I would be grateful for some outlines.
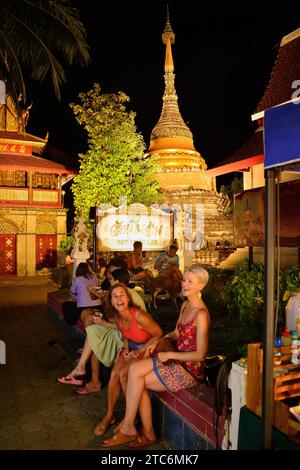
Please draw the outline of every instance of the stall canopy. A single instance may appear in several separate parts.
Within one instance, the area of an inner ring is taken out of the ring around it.
[[[296,162],[300,160],[300,99],[283,105],[268,109],[264,112],[264,130],[265,152],[265,158],[264,165],[265,169],[272,168]]]
[[[275,236],[275,209],[276,205],[275,196],[275,170],[300,161],[300,100],[298,99],[291,102],[287,103],[265,110],[264,115],[265,177],[266,181],[265,190],[265,261],[264,265],[265,273],[265,318],[263,347],[264,347],[262,412],[263,422],[263,445],[264,449],[271,449],[272,443],[272,423],[273,401],[273,365],[274,331],[274,296],[275,292],[274,279],[274,272],[275,264],[274,260]]]

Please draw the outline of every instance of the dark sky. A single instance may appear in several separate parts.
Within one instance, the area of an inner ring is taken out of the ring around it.
[[[205,159],[209,168],[222,161],[249,137],[255,127],[250,117],[259,101],[268,82],[281,38],[300,26],[300,6],[295,9],[288,2],[279,9],[273,6],[271,12],[264,12],[258,2],[249,3],[249,8],[244,1],[238,9],[225,1],[221,7],[215,2],[210,2],[209,7],[200,1],[179,0],[169,2],[171,23],[176,36],[173,54],[176,75],[175,82],[181,114],[193,133],[195,146]],[[43,137],[48,129],[50,143],[76,156],[85,146],[85,134],[76,122],[68,106],[69,102],[78,102],[78,92],[89,90],[94,82],[99,82],[103,92],[116,92],[122,90],[131,98],[130,106],[137,114],[137,126],[149,146],[150,133],[160,116],[164,88],[163,73],[165,48],[161,40],[166,18],[166,3],[161,0],[125,1],[79,0],[72,3],[79,8],[81,19],[86,27],[91,50],[92,62],[87,68],[81,69],[74,67],[67,70],[68,83],[62,88],[63,98],[61,102],[57,102],[48,83],[32,87],[32,98],[34,102],[27,131]]]

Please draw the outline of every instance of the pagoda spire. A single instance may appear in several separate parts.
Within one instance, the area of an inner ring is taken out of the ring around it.
[[[178,99],[175,87],[175,81],[174,64],[172,52],[172,46],[175,42],[175,35],[172,28],[169,15],[169,9],[167,5],[167,16],[166,23],[162,37],[162,43],[166,46],[165,53],[164,76],[165,87],[164,91],[162,111],[158,122],[152,131],[150,139],[150,146],[147,155],[156,154],[159,156],[159,162],[162,167],[169,167],[177,168],[190,167],[202,169],[206,169],[205,161],[195,149],[193,142],[193,136],[189,128],[184,121],[181,115],[178,104]]]
[[[174,64],[172,54],[171,44],[175,44],[175,35],[173,31],[170,23],[169,14],[169,8],[167,4],[167,16],[166,25],[164,31],[162,35],[162,42],[166,45],[165,66],[165,72],[174,72]]]
[[[165,58],[164,75],[165,87],[162,112],[158,122],[152,132],[151,136],[151,140],[159,138],[180,136],[192,139],[192,134],[188,127],[183,120],[179,110],[177,93],[175,87],[175,82],[174,65],[172,53],[172,46],[175,42],[175,35],[172,29],[169,17],[169,10],[167,6],[167,19],[164,31],[162,35],[162,42],[166,45]]]

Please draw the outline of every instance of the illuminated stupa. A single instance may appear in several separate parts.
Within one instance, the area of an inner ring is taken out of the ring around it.
[[[175,41],[175,35],[172,29],[169,18],[169,14],[167,12],[167,20],[162,39],[163,43],[166,47],[165,57],[164,74],[165,88],[163,98],[163,105],[160,117],[158,122],[152,131],[150,139],[150,146],[145,156],[157,155],[160,170],[156,173],[161,189],[167,190],[192,188],[206,190],[210,191],[215,189],[215,182],[213,178],[206,175],[207,166],[203,157],[196,151],[193,141],[193,136],[189,128],[184,121],[181,115],[178,104],[178,99],[175,87],[175,82],[174,65],[172,53],[172,45]]]

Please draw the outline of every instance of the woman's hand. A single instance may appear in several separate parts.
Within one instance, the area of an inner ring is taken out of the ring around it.
[[[153,342],[148,346],[146,347],[145,352],[145,358],[147,358],[151,356],[155,350],[159,342],[159,339],[157,339],[157,340]]]
[[[162,352],[158,353],[157,357],[158,357],[159,360],[163,363],[171,359],[172,359],[172,355],[173,355],[171,351],[169,352]]]

